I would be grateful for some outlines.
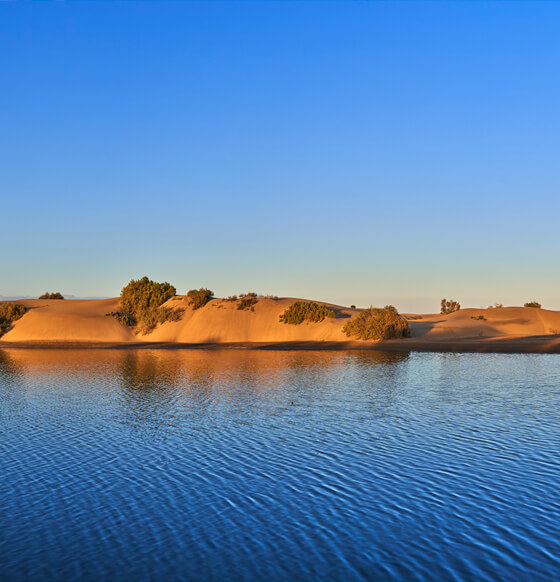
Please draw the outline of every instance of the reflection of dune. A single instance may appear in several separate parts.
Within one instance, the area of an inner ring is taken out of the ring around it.
[[[392,353],[369,351],[358,352],[286,351],[233,350],[214,350],[192,349],[187,350],[133,349],[95,350],[71,349],[66,350],[9,348],[0,350],[0,374],[7,375],[19,384],[28,379],[65,376],[75,378],[79,385],[84,378],[100,387],[118,386],[125,419],[131,428],[142,425],[158,429],[158,417],[172,409],[176,409],[175,401],[179,395],[196,406],[175,412],[185,415],[198,415],[211,403],[220,402],[222,406],[235,408],[239,406],[239,392],[250,392],[253,402],[279,397],[279,386],[292,386],[294,399],[299,392],[334,390],[352,369],[357,374],[362,369],[369,374],[377,366],[384,374],[391,373],[389,364],[404,363],[409,356],[405,353]],[[306,371],[304,377],[313,382],[302,382],[302,371]]]
[[[238,344],[238,346],[277,349],[322,349],[371,348],[393,350],[436,350],[560,352],[560,312],[539,309],[515,307],[492,309],[465,309],[449,315],[408,315],[412,338],[387,342],[358,342],[350,343],[342,331],[344,325],[357,310],[335,307],[338,317],[320,322],[291,325],[280,323],[279,316],[294,300],[285,298],[278,300],[260,298],[253,311],[237,311],[236,304],[215,298],[201,309],[194,311],[187,307],[184,296],[169,300],[168,306],[186,308],[181,321],[164,323],[148,336],[138,336],[105,313],[118,309],[118,299],[61,301],[51,300],[21,300],[30,309],[0,340],[2,346],[34,344],[66,346],[96,344],[107,347],[126,345],[143,346],[152,343],[167,347],[182,344]]]
[[[15,358],[4,350],[0,350],[0,374],[4,382],[9,383],[17,383],[22,374],[22,367]]]

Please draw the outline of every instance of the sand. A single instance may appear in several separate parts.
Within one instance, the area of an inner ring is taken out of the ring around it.
[[[28,312],[19,320],[14,323],[13,328],[0,338],[0,342],[21,343],[38,342],[127,342],[134,341],[135,337],[131,331],[120,324],[113,317],[106,317],[104,314],[119,309],[119,298],[101,300],[20,300],[16,302],[28,307]]]
[[[499,352],[537,352],[560,353],[560,312],[534,308],[512,307],[493,309],[464,309],[451,315],[428,315],[408,314],[412,338],[379,342],[364,342],[350,341],[342,331],[344,325],[358,310],[327,304],[336,311],[338,317],[318,323],[305,323],[296,326],[279,323],[279,316],[296,298],[271,299],[260,298],[253,311],[238,311],[235,304],[219,299],[214,299],[201,309],[194,311],[188,307],[185,297],[180,296],[169,301],[168,306],[185,308],[184,317],[178,322],[167,322],[148,335],[138,335],[104,314],[118,309],[120,299],[91,300],[20,300],[29,310],[0,340],[0,347],[28,347],[33,346],[68,347],[238,347],[267,349],[364,349]],[[484,320],[472,319],[482,315]]]

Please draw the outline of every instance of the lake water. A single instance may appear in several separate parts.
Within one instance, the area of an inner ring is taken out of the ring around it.
[[[560,579],[560,356],[350,352],[151,350],[0,350],[0,577],[4,582],[24,580],[152,581],[207,580],[394,580],[531,581]]]

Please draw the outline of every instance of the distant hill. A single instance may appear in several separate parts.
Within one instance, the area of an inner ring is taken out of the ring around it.
[[[26,296],[6,296],[0,295],[0,301],[10,301],[28,299],[35,299],[38,297]]]
[[[37,299],[38,296],[6,296],[0,295],[0,301],[12,301],[30,299]],[[64,299],[74,300],[83,300],[106,299],[109,297],[96,297],[92,296],[84,297],[80,297],[70,294],[64,294],[63,292]]]

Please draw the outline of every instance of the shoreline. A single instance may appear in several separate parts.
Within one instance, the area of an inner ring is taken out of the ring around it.
[[[0,341],[0,349],[113,349],[127,350],[144,349],[164,349],[169,350],[192,349],[214,350],[227,349],[283,351],[382,351],[405,352],[443,352],[466,353],[537,353],[560,354],[560,336],[545,335],[541,336],[483,338],[469,338],[441,340],[433,340],[412,338],[374,342],[352,341],[293,341],[271,342],[212,342],[198,343],[176,342],[108,342],[86,341],[53,341],[43,340],[10,342]]]
[[[329,351],[359,350],[407,352],[522,353],[560,353],[560,311],[525,307],[479,308],[465,308],[450,314],[403,314],[409,325],[411,337],[381,341],[349,339],[344,330],[345,324],[362,310],[327,304],[336,314],[319,322],[304,322],[297,325],[285,325],[280,316],[300,298],[259,298],[251,310],[239,310],[231,301],[215,298],[196,310],[191,308],[185,296],[174,296],[165,306],[184,310],[179,320],[162,323],[148,335],[137,335],[136,330],[122,324],[106,314],[119,310],[120,301],[118,297],[101,300],[21,300],[27,310],[0,339],[0,349],[217,349]]]

